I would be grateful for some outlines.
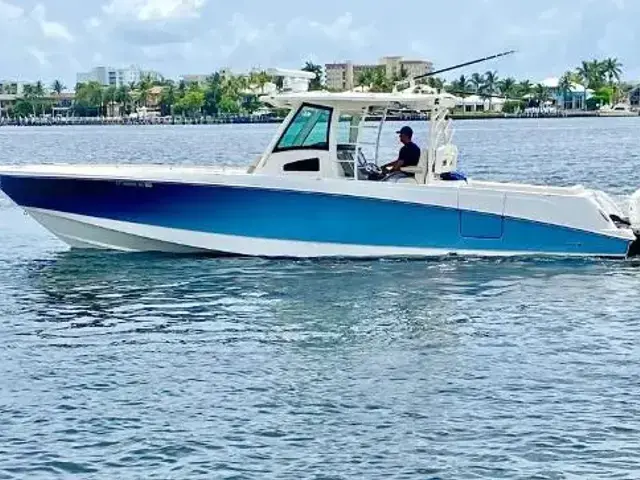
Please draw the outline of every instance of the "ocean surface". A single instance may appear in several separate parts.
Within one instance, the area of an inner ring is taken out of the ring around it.
[[[0,196],[0,479],[90,478],[101,479],[640,479],[640,262],[602,260],[460,259],[353,261],[301,261],[176,257],[167,255],[72,252]],[[460,148],[460,169],[473,176],[492,179],[597,186],[623,198],[640,186],[640,118],[457,121],[456,140]],[[249,165],[272,135],[276,125],[0,128],[0,163],[61,162],[134,162]],[[389,124],[384,133],[383,158],[394,159],[398,124]],[[419,136],[425,127],[414,123]]]

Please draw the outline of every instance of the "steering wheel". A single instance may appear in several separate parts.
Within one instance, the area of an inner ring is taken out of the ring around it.
[[[358,168],[364,170],[367,174],[376,173],[381,173],[382,171],[378,165],[372,162],[367,161],[366,157],[360,152],[358,156]]]

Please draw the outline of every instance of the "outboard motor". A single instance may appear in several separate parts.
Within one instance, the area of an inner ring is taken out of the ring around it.
[[[629,256],[640,256],[640,188],[630,197],[629,206],[629,222],[632,230],[636,236],[636,239],[631,246],[629,252]]]

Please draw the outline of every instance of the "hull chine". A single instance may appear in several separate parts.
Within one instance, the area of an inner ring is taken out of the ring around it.
[[[204,253],[204,250],[145,236],[142,231],[134,233],[124,231],[102,224],[99,219],[94,219],[90,217],[75,216],[62,213],[33,208],[25,208],[26,212],[37,222],[59,239],[70,247],[76,249],[109,250],[124,252],[158,252],[184,254]]]

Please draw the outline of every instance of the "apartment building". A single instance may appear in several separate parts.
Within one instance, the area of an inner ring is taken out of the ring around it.
[[[350,90],[358,85],[358,80],[363,73],[370,70],[383,69],[387,78],[392,79],[399,76],[404,70],[408,77],[413,77],[430,72],[433,68],[432,62],[423,60],[407,60],[400,56],[385,56],[380,59],[378,64],[355,64],[351,61],[347,61],[343,63],[329,63],[325,65],[325,84],[328,89],[341,91]]]
[[[146,71],[137,66],[133,65],[126,68],[116,68],[104,66],[98,66],[87,72],[77,73],[77,83],[86,83],[92,81],[97,82],[105,86],[115,86],[119,87],[123,85],[128,85],[140,82],[144,77],[149,77],[153,80],[158,80],[163,77],[157,72],[153,71]]]

